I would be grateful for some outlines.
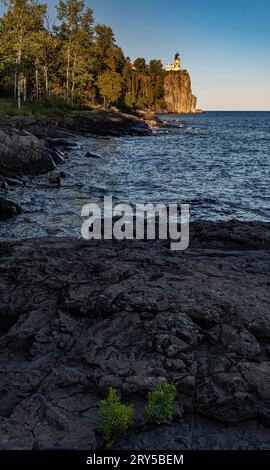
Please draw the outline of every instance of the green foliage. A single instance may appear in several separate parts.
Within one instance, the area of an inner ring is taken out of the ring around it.
[[[124,434],[131,426],[133,422],[134,411],[132,405],[126,405],[122,404],[116,390],[110,387],[107,399],[100,402],[100,414],[101,422],[99,430],[103,437],[106,443],[106,447],[110,447],[115,440]]]
[[[18,112],[16,108],[16,104],[14,100],[10,99],[2,99],[4,98],[0,99],[0,118],[3,118],[15,116],[19,113]]]
[[[19,109],[21,105],[21,98],[22,92],[25,96],[26,88],[26,76],[31,68],[35,55],[35,51],[37,35],[43,28],[46,11],[46,5],[40,4],[34,0],[10,0],[6,2],[7,8],[0,22],[0,51],[2,67],[7,68],[9,73],[13,72],[14,80],[14,94],[17,99]]]
[[[97,82],[99,91],[102,97],[104,97],[106,101],[110,104],[116,104],[120,97],[122,89],[122,78],[119,73],[112,71],[108,70],[99,75]]]
[[[8,99],[0,99],[0,118],[3,118],[15,116],[19,114],[25,116],[46,117],[63,117],[75,111],[86,110],[91,109],[82,104],[75,104],[72,106],[67,103],[63,98],[57,97],[49,97],[39,101],[32,101],[27,103],[23,103],[20,112],[18,113],[14,100]]]
[[[91,81],[90,60],[90,56],[89,51],[92,45],[94,32],[93,28],[94,18],[92,9],[86,9],[84,0],[60,0],[57,8],[60,24],[57,29],[59,36],[63,43],[62,50],[62,60],[65,77],[65,95],[67,101],[73,103],[75,95],[75,89],[80,88],[86,88],[87,82]]]
[[[30,108],[43,108],[44,112],[51,112],[45,104],[45,100],[55,97],[65,100],[67,105],[72,108],[78,103],[87,105],[94,104],[101,104],[103,100],[110,104],[116,104],[120,107],[131,112],[140,109],[159,111],[164,107],[164,71],[160,60],[151,60],[148,65],[144,58],[138,58],[133,66],[129,58],[125,57],[123,51],[116,43],[113,31],[108,25],[95,24],[93,10],[87,8],[85,0],[59,0],[56,6],[56,18],[47,14],[47,4],[42,0],[2,0],[6,7],[0,19],[0,96],[12,99],[12,107],[18,107],[20,112],[25,113],[32,112]],[[9,113],[17,113],[10,108]]]
[[[146,62],[144,58],[137,58],[134,63],[134,65],[136,68],[138,72],[144,72],[146,69]]]
[[[168,419],[173,417],[176,413],[176,409],[173,403],[175,399],[176,395],[176,389],[175,385],[166,383],[160,383],[153,391],[149,392],[148,397],[148,404],[144,411],[145,416],[148,420],[148,421],[159,425],[165,423]]]
[[[162,76],[163,74],[163,66],[161,61],[159,60],[151,60],[149,63],[149,71],[150,75],[154,77],[158,76]]]

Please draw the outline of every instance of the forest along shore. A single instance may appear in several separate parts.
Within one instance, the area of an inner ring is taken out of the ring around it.
[[[257,222],[251,223],[233,221],[226,223],[197,222],[191,225],[191,246],[185,253],[171,252],[168,242],[155,241],[97,242],[54,237],[0,243],[0,322],[1,330],[0,355],[1,366],[0,385],[1,398],[0,409],[1,449],[96,449],[104,444],[97,432],[99,403],[111,385],[120,392],[123,400],[136,405],[136,417],[133,429],[114,445],[114,449],[270,449],[270,319],[269,315],[270,295],[269,259],[270,241],[270,224]],[[177,404],[181,414],[164,426],[146,426],[142,412],[146,404],[148,391],[165,380],[177,386]]]
[[[47,174],[50,181],[56,184],[60,183],[61,173],[57,169],[68,157],[68,153],[74,142],[82,136],[96,137],[145,136],[151,135],[153,126],[162,126],[161,122],[155,115],[146,115],[136,116],[124,114],[120,112],[100,109],[93,111],[84,111],[71,113],[61,118],[39,118],[22,116],[4,119],[0,123],[0,220],[6,220],[17,215],[21,212],[20,203],[9,198],[9,188],[23,183],[21,179],[24,175],[36,175]]]

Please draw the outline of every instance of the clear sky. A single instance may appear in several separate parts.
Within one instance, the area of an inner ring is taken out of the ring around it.
[[[198,97],[198,106],[204,109],[213,110],[270,110],[270,0],[119,0],[86,0],[86,4],[94,9],[96,21],[112,26],[118,43],[130,58],[144,57],[148,60],[152,58],[160,58],[164,64],[172,61],[175,53],[179,50],[183,67],[189,70],[192,80],[193,91]],[[52,7],[56,2],[50,0],[46,2]]]
[[[198,95],[198,106],[204,109],[251,110],[270,110],[270,0],[133,0],[91,0],[87,3],[94,8],[96,21],[109,23],[113,27],[118,42],[132,59],[142,55],[145,59],[159,58],[165,63],[172,60],[175,52],[179,51],[182,59],[182,66],[188,69],[191,75],[194,94]]]

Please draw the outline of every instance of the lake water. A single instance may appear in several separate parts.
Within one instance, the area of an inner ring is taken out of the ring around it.
[[[25,186],[12,189],[6,196],[18,200],[22,206],[24,211],[22,215],[7,222],[0,222],[0,238],[18,238],[53,235],[63,236],[68,235],[79,236],[82,220],[80,213],[83,205],[90,202],[102,200],[105,195],[112,195],[115,202],[140,203],[189,203],[191,207],[191,219],[220,220],[228,220],[233,219],[270,221],[270,112],[209,112],[201,115],[167,115],[161,117],[166,121],[182,127],[171,129],[157,129],[151,137],[100,138],[81,138],[79,147],[71,152],[66,164],[59,168],[68,174],[59,189],[50,185],[45,177],[25,178]],[[87,150],[97,154],[102,158],[96,159],[84,157]]]

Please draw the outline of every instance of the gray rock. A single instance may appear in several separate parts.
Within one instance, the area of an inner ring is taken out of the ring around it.
[[[54,165],[60,165],[64,163],[65,163],[65,156],[64,152],[59,149],[51,149],[50,153],[54,163],[56,164]]]
[[[61,183],[61,178],[60,173],[54,173],[50,175],[47,178],[50,183],[59,187],[60,187]]]
[[[16,216],[22,212],[20,205],[16,202],[12,200],[2,196],[0,196],[0,220],[6,220],[8,219]]]
[[[0,130],[0,172],[9,175],[31,174],[32,175],[45,173],[55,168],[55,165],[51,156],[50,152],[43,141],[40,140],[28,132],[11,127],[2,127]]]
[[[50,145],[54,147],[59,147],[65,149],[75,149],[80,148],[80,143],[78,142],[67,139],[52,138],[48,138],[47,140]]]
[[[268,349],[270,325],[269,309],[270,297],[268,281],[270,224],[245,224],[233,222],[228,224],[206,224],[191,226],[193,234],[190,249],[183,253],[171,253],[166,242],[144,242],[87,241],[64,238],[47,238],[0,244],[0,324],[1,328],[0,355],[0,436],[1,449],[97,449],[96,432],[99,422],[99,402],[106,394],[109,386],[115,386],[124,402],[131,402],[136,408],[136,423],[141,423],[148,392],[161,382],[175,383],[177,387],[176,407],[184,410],[183,420],[179,415],[169,426],[137,428],[114,445],[116,449],[152,450],[195,449],[270,449],[270,362]],[[239,239],[236,245],[234,232]]]
[[[100,156],[93,153],[89,151],[87,152],[86,152],[84,156],[86,157],[84,158],[89,158],[98,159],[102,158]]]

